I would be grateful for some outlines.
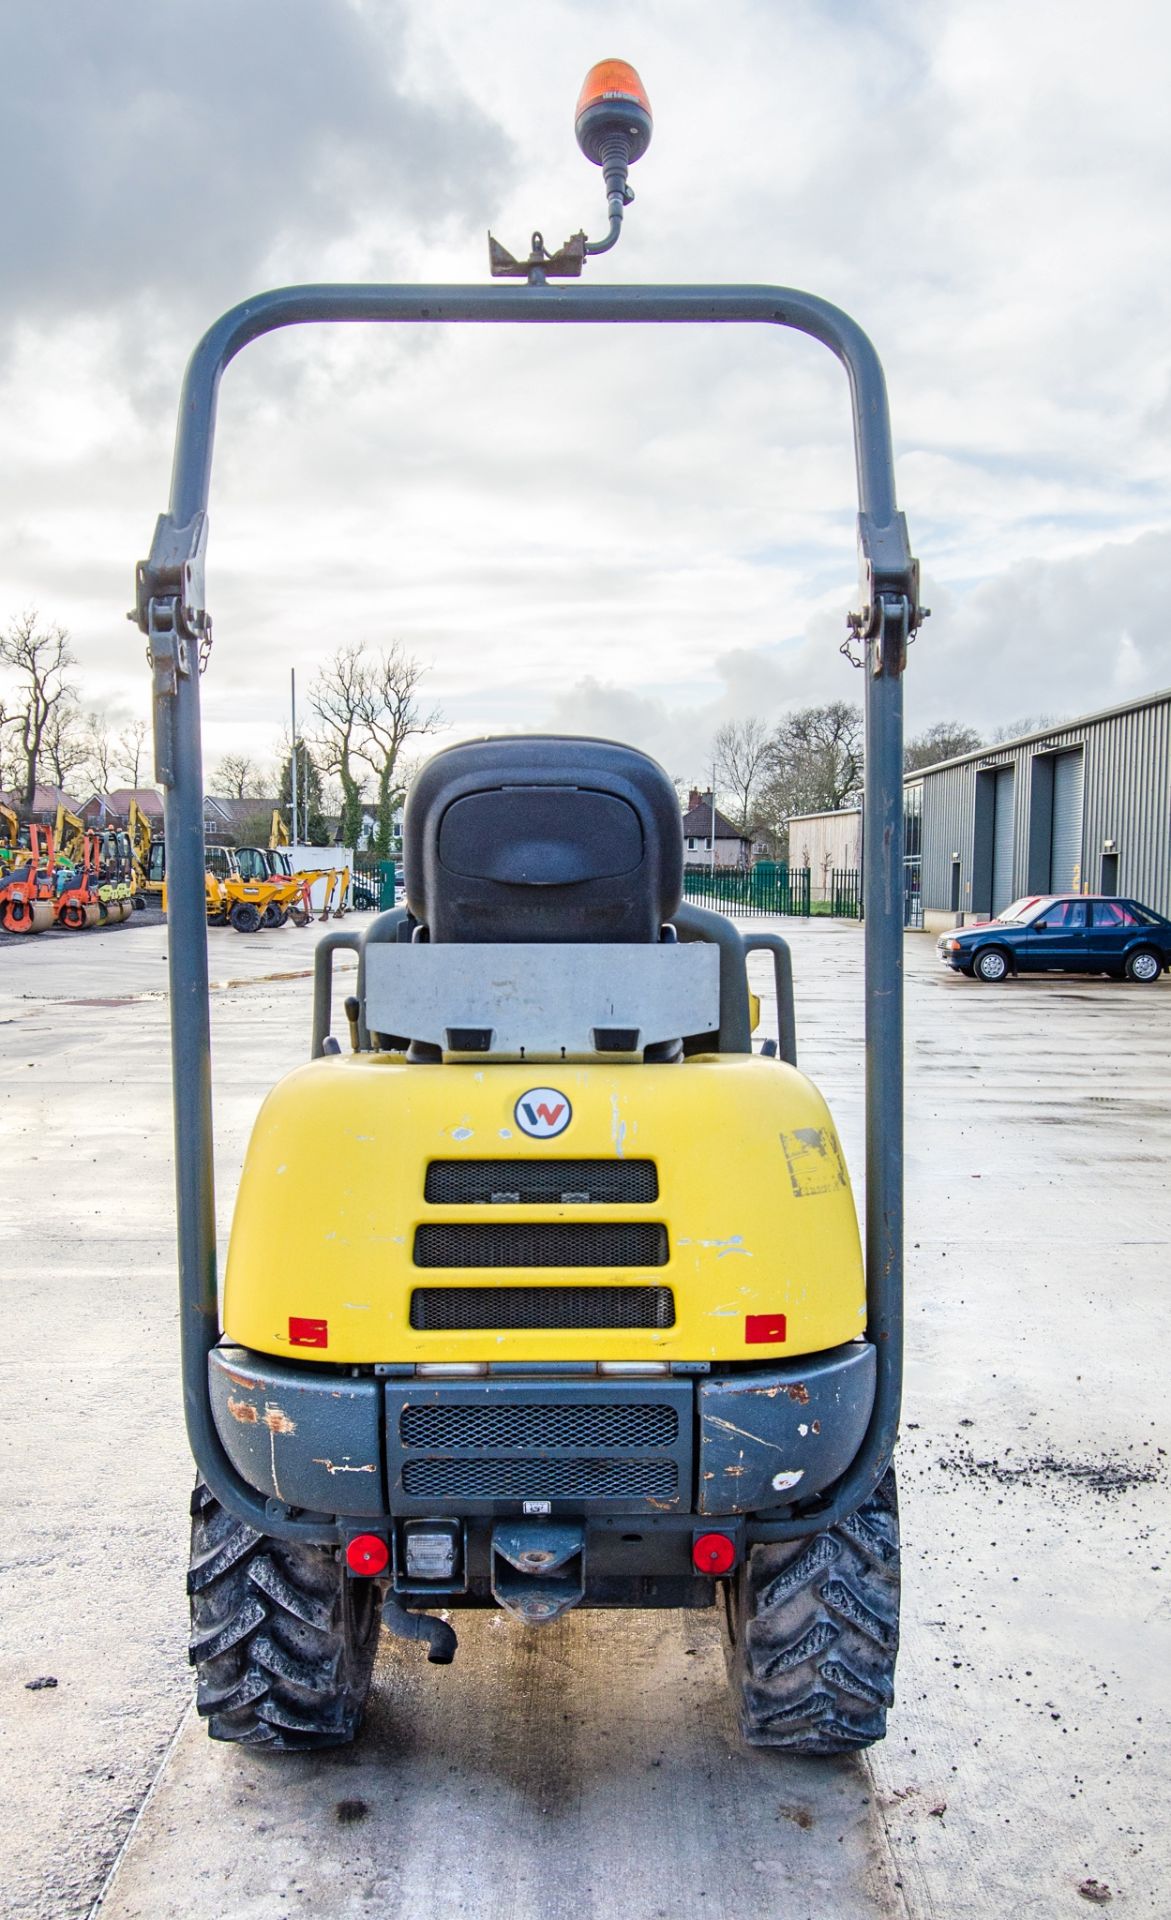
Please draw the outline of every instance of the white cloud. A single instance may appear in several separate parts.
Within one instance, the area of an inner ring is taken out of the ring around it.
[[[845,0],[729,0],[717,18],[696,0],[554,0],[490,10],[475,0],[209,0],[197,11],[146,0],[98,0],[69,14],[25,3],[0,17],[0,233],[7,279],[0,365],[0,619],[32,603],[72,628],[90,699],[145,705],[140,638],[122,617],[165,487],[182,360],[218,308],[267,282],[303,277],[485,279],[484,226],[518,250],[536,225],[551,243],[602,222],[601,182],[571,141],[572,101],[592,59],[621,51],[643,71],[657,119],[618,253],[586,269],[594,281],[740,279],[811,286],[855,312],[876,340],[889,372],[901,491],[936,611],[911,656],[910,724],[953,715],[986,726],[1025,710],[1080,711],[1171,682],[1163,625],[1171,503],[1165,448],[1171,401],[1171,298],[1164,229],[1171,152],[1163,91],[1171,24],[1152,0],[1124,0],[1112,8],[984,0],[865,7]],[[218,640],[205,691],[208,760],[245,742],[263,754],[283,721],[290,664],[303,676],[343,638],[398,636],[427,660],[454,732],[560,723],[628,733],[696,772],[720,718],[858,692],[836,648],[853,591],[852,464],[844,380],[812,343],[734,327],[687,333],[315,330],[253,346],[224,380],[209,567]]]

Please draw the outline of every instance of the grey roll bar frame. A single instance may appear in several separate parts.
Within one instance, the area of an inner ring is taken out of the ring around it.
[[[202,337],[188,365],[180,401],[169,509],[157,522],[150,557],[138,566],[135,616],[147,638],[153,681],[157,780],[163,788],[168,861],[169,965],[182,1370],[186,1425],[195,1462],[215,1498],[256,1530],[285,1538],[336,1543],[344,1534],[335,1516],[301,1514],[258,1495],[232,1468],[214,1427],[208,1387],[208,1354],[219,1338],[215,1232],[208,968],[204,895],[203,797],[198,673],[212,632],[204,588],[207,511],[219,384],[226,367],[247,344],[284,327],[313,323],[484,324],[765,324],[804,333],[830,348],[846,370],[852,402],[863,606],[849,623],[865,650],[865,1036],[867,1337],[876,1348],[876,1394],[866,1439],[832,1497],[818,1511],[753,1526],[751,1539],[794,1539],[838,1521],[865,1499],[888,1467],[897,1434],[902,1372],[902,901],[902,678],[908,640],[920,621],[917,567],[897,504],[885,380],[875,348],[854,320],[828,302],[796,290],[759,285],[559,287],[539,283],[514,286],[307,285],[270,291],[228,310]]]

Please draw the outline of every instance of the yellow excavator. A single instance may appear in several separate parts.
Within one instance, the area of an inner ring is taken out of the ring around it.
[[[287,899],[299,893],[298,886],[251,879],[240,871],[235,848],[211,844],[205,847],[205,900],[208,925],[230,925],[238,932],[252,933],[264,926],[279,926],[288,915]],[[164,912],[167,907],[165,840],[153,840],[150,856],[150,875],[159,882]]]
[[[351,876],[349,867],[294,870],[287,849],[290,844],[289,829],[279,809],[274,809],[271,818],[268,847],[248,846],[236,848],[237,863],[243,878],[262,883],[266,881],[291,888],[290,897],[282,903],[297,926],[307,926],[312,916],[311,890],[318,880],[325,881],[325,897],[320,917],[322,921],[341,916],[348,910]],[[275,916],[264,924],[284,924]],[[339,903],[334,907],[335,894]]]
[[[301,871],[299,877],[306,881],[310,890],[317,880],[324,879],[327,884],[321,919],[326,921],[332,914],[338,918],[348,911],[351,886],[351,872],[348,866]],[[268,848],[268,869],[274,875],[292,873],[291,863],[287,854],[282,857],[281,851],[291,845],[288,825],[279,809],[274,809],[271,818]],[[336,909],[332,908],[335,891],[339,895]],[[307,893],[307,904],[311,904]]]
[[[151,876],[151,854],[153,836],[149,821],[132,798],[129,809],[127,827],[131,857],[131,875],[134,908],[144,910],[149,895],[162,892],[162,879],[155,881]]]

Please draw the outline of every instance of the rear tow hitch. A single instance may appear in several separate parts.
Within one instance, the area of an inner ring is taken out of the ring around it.
[[[498,1604],[528,1626],[549,1624],[581,1601],[584,1591],[584,1528],[579,1525],[558,1525],[538,1523],[514,1523],[495,1527],[491,1542],[492,1592]]]

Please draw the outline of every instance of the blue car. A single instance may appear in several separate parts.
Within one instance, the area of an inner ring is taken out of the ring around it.
[[[1003,981],[1009,974],[1045,971],[1103,974],[1145,984],[1154,984],[1171,964],[1171,922],[1135,900],[1102,896],[1044,896],[1021,897],[990,922],[946,933],[936,942],[939,959],[955,970],[989,983]]]

